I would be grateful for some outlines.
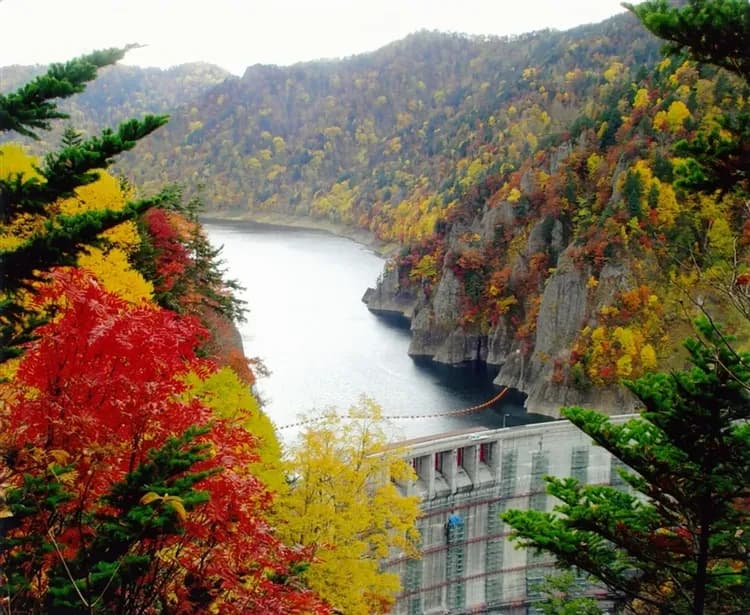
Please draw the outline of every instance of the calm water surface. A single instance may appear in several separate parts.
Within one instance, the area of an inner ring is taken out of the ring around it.
[[[230,278],[236,279],[245,289],[241,294],[249,309],[247,322],[240,324],[245,353],[261,358],[272,374],[257,383],[267,413],[279,428],[297,422],[299,415],[332,406],[344,410],[364,394],[376,400],[388,415],[426,415],[470,406],[486,401],[500,390],[490,382],[494,374],[482,366],[451,367],[408,357],[409,331],[405,326],[372,315],[360,299],[368,285],[373,285],[385,263],[380,256],[352,241],[320,231],[244,223],[208,223],[204,224],[213,245],[223,247],[222,255]],[[478,426],[497,427],[535,421],[544,418],[524,412],[519,394],[492,407],[466,416],[394,420],[392,430],[398,436],[410,438]],[[292,438],[296,430],[292,428],[281,429],[284,440]]]

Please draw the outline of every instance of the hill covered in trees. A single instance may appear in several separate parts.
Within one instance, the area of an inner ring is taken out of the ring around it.
[[[732,232],[741,234],[745,218],[738,199],[697,197],[680,188],[686,160],[674,154],[675,143],[717,130],[722,111],[744,112],[744,88],[730,74],[677,57],[662,59],[659,42],[628,13],[603,22],[563,32],[538,32],[510,39],[421,32],[369,54],[338,61],[306,63],[289,67],[253,66],[239,79],[222,82],[176,113],[163,138],[134,153],[129,161],[144,185],[182,179],[204,186],[210,210],[217,215],[250,216],[271,212],[319,219],[368,230],[382,240],[399,242],[402,248],[367,299],[372,310],[401,311],[412,320],[412,353],[451,363],[477,358],[502,367],[497,381],[528,392],[530,408],[554,414],[564,403],[591,403],[616,411],[630,408],[631,400],[617,382],[680,359],[674,351],[683,335],[688,294],[713,266],[729,262]],[[706,286],[697,295],[712,296]]]
[[[606,81],[603,75],[616,62],[628,67],[652,64],[658,56],[658,43],[625,15],[596,26],[587,26],[567,32],[540,32],[511,39],[419,32],[373,53],[339,61],[311,62],[286,68],[256,65],[248,68],[243,77],[215,87],[176,115],[161,140],[133,157],[138,176],[145,181],[192,177],[207,183],[207,194],[215,211],[279,210],[300,215],[324,216],[344,223],[370,227],[383,238],[404,240],[432,233],[434,220],[458,195],[493,167],[517,165],[537,148],[539,139],[568,129]],[[432,220],[413,225],[415,217],[397,209],[403,202],[418,204],[431,194],[441,199],[430,206]]]
[[[140,185],[151,187],[179,180],[189,193],[201,185],[210,213],[221,216],[289,215],[367,230],[383,241],[398,242],[402,248],[366,299],[371,310],[400,311],[412,319],[412,353],[451,363],[477,358],[501,367],[497,382],[527,391],[531,408],[552,414],[564,403],[591,403],[617,411],[630,407],[631,400],[618,381],[682,360],[676,349],[696,300],[706,302],[741,272],[731,266],[734,248],[745,246],[743,199],[726,192],[716,196],[685,191],[693,158],[675,153],[676,143],[732,136],[731,118],[746,114],[746,86],[721,69],[659,54],[660,44],[631,14],[563,32],[545,31],[512,38],[475,37],[422,31],[369,54],[341,60],[305,63],[287,67],[251,66],[241,78],[228,78],[183,100],[166,129],[127,156],[121,168]]]

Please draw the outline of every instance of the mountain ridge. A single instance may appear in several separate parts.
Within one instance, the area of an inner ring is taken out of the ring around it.
[[[289,217],[365,233],[401,247],[366,300],[372,311],[398,309],[412,320],[412,353],[448,363],[479,359],[500,366],[497,382],[527,391],[530,409],[554,415],[562,404],[580,403],[619,413],[633,404],[619,381],[679,361],[678,342],[685,330],[675,279],[685,288],[695,283],[685,268],[687,245],[701,245],[701,261],[721,263],[720,220],[728,220],[725,232],[741,233],[746,218],[737,202],[703,200],[682,190],[677,179],[684,162],[673,154],[673,145],[713,126],[720,109],[742,109],[748,103],[742,87],[724,72],[676,58],[662,60],[659,41],[643,30],[631,14],[623,14],[594,25],[497,39],[421,31],[373,52],[338,61],[309,62],[285,67],[254,65],[236,77],[207,86],[173,113],[169,127],[129,155],[121,167],[135,170],[130,179],[146,188],[179,180],[204,198],[208,215],[223,217]]]

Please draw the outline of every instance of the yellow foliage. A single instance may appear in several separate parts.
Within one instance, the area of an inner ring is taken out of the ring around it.
[[[685,120],[691,116],[690,112],[685,103],[680,100],[673,101],[668,109],[666,117],[668,126],[672,132],[679,130],[683,127]]]
[[[105,171],[99,171],[99,179],[87,185],[78,187],[75,191],[75,195],[60,202],[60,213],[66,215],[74,215],[89,211],[99,211],[108,209],[118,211],[123,209],[132,195],[124,190],[119,180]]]
[[[21,174],[27,179],[36,178],[41,180],[41,176],[35,167],[39,162],[37,158],[27,153],[21,145],[14,143],[5,143],[0,146],[0,177],[7,178],[14,175]]]
[[[151,282],[146,280],[141,274],[130,266],[126,253],[121,248],[113,248],[105,252],[98,248],[89,248],[88,253],[81,254],[78,258],[78,265],[93,272],[96,277],[100,280],[105,289],[132,303],[139,303],[143,301],[149,301],[153,295],[153,286]]]
[[[106,249],[92,248],[78,256],[78,265],[93,272],[106,289],[117,294],[124,299],[136,303],[150,299],[153,294],[153,285],[129,265],[128,257],[140,243],[140,238],[134,221],[127,221],[112,228],[102,234],[111,244]],[[60,214],[75,215],[89,211],[110,210],[122,210],[132,196],[132,191],[124,188],[119,180],[106,172],[100,171],[98,179],[90,184],[77,188],[74,195],[59,202]]]
[[[640,358],[642,366],[646,369],[652,369],[656,367],[657,361],[657,357],[656,352],[651,344],[646,343],[642,348],[640,354]]]
[[[602,157],[595,153],[592,153],[587,159],[586,163],[587,165],[588,175],[591,177],[597,172],[604,160]]]
[[[609,68],[604,71],[603,75],[606,81],[610,83],[614,82],[622,75],[625,70],[625,66],[620,62],[613,62],[609,67]]]
[[[592,342],[599,343],[605,339],[606,333],[606,329],[602,326],[598,326],[592,331],[591,336]]]
[[[625,378],[631,375],[633,370],[631,357],[628,355],[624,355],[618,359],[616,364],[617,366],[617,376]]]
[[[597,136],[600,140],[608,129],[608,122],[604,121],[603,121],[599,128],[597,132]]]
[[[649,103],[649,96],[647,88],[640,88],[636,93],[634,98],[633,105],[634,109],[638,109],[645,108]]]
[[[668,57],[664,59],[657,65],[659,71],[663,72],[669,68],[670,68],[672,62],[671,58]]]
[[[673,226],[675,222],[680,210],[674,190],[670,184],[658,182],[659,192],[657,203],[657,221],[664,226]]]
[[[352,203],[356,196],[356,190],[350,188],[347,180],[333,185],[328,193],[318,195],[313,199],[311,211],[314,215],[331,218],[340,221],[349,222],[351,217],[350,211]]]
[[[283,138],[279,136],[275,136],[272,141],[274,152],[277,154],[283,153],[286,148],[286,144]]]
[[[654,129],[660,131],[665,131],[668,127],[667,114],[664,110],[659,110],[654,117],[653,124],[652,124]]]
[[[718,217],[713,219],[708,232],[708,236],[710,247],[714,250],[716,255],[723,259],[730,259],[734,253],[735,245],[735,241],[728,220],[724,217]]]
[[[35,233],[43,227],[44,217],[24,213],[12,220],[10,224],[0,226],[0,250],[7,251],[13,251],[21,245]]]
[[[402,145],[400,137],[396,136],[389,140],[385,149],[385,154],[389,155],[392,154],[396,154],[401,151]]]
[[[434,280],[438,273],[437,265],[435,257],[431,254],[425,254],[419,261],[416,266],[412,268],[409,277],[413,279],[426,280]]]
[[[508,195],[506,199],[509,202],[514,203],[519,201],[522,195],[522,194],[519,189],[514,187],[515,188],[512,188]]]
[[[458,182],[462,187],[467,188],[477,183],[479,177],[486,169],[488,165],[482,162],[482,160],[477,158],[471,161],[466,168],[463,178]]]
[[[128,255],[141,242],[134,222],[125,222],[102,234],[111,244],[104,250],[92,247],[85,253],[79,254],[78,265],[92,271],[106,289],[116,293],[128,301],[137,302],[150,299],[153,291],[151,283],[146,281],[141,274],[132,269],[128,261]],[[108,209],[117,211],[123,209],[131,195],[130,191],[125,190],[117,179],[101,170],[98,179],[90,184],[77,188],[73,196],[59,201],[48,208],[48,214],[76,215],[84,212]],[[23,214],[13,220],[11,224],[0,228],[0,250],[14,250],[35,233],[42,232],[48,217]],[[12,144],[0,146],[0,160],[2,164],[2,177],[14,173],[22,173],[31,177],[41,177],[34,169],[37,160],[23,151],[22,147]]]
[[[325,411],[321,420],[302,433],[300,443],[291,450],[287,468],[293,480],[287,493],[277,500],[278,531],[287,543],[313,547],[314,560],[305,574],[308,585],[338,610],[349,615],[367,615],[387,612],[399,588],[397,575],[380,571],[379,561],[394,547],[415,556],[418,537],[415,525],[419,510],[418,498],[402,496],[390,478],[405,482],[414,479],[414,472],[397,451],[387,447],[388,441],[382,426],[381,409],[371,400],[363,397],[358,404],[349,408],[348,419],[338,417],[334,410]]]
[[[27,153],[20,145],[13,143],[0,144],[0,178],[6,179],[19,174],[28,180],[33,178],[41,179],[41,175],[36,171],[35,166],[39,162],[37,158]],[[45,220],[44,216],[25,214],[21,214],[9,224],[0,226],[0,250],[10,251],[15,249],[36,232],[40,230]]]
[[[515,296],[510,295],[502,298],[496,302],[496,310],[498,314],[505,314],[512,306],[517,304],[518,302]],[[493,286],[490,290],[492,290]]]

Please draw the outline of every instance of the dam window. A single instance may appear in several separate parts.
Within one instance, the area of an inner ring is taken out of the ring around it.
[[[546,450],[532,453],[532,464],[530,480],[530,492],[529,509],[542,511],[546,510],[547,498],[544,476],[549,473],[549,454]]]
[[[488,465],[492,463],[494,455],[495,442],[489,442],[480,444],[479,455],[479,461]]]
[[[447,452],[435,453],[435,470],[441,473],[443,473],[449,461],[449,457],[452,451]]]
[[[502,462],[501,475],[502,473],[500,495],[504,498],[510,498],[515,494],[516,490],[517,475],[518,451],[514,449],[504,451],[502,458]]]
[[[416,457],[412,459],[412,465],[419,479],[426,479],[427,470],[429,469],[429,465],[427,465],[430,461],[428,457]]]

